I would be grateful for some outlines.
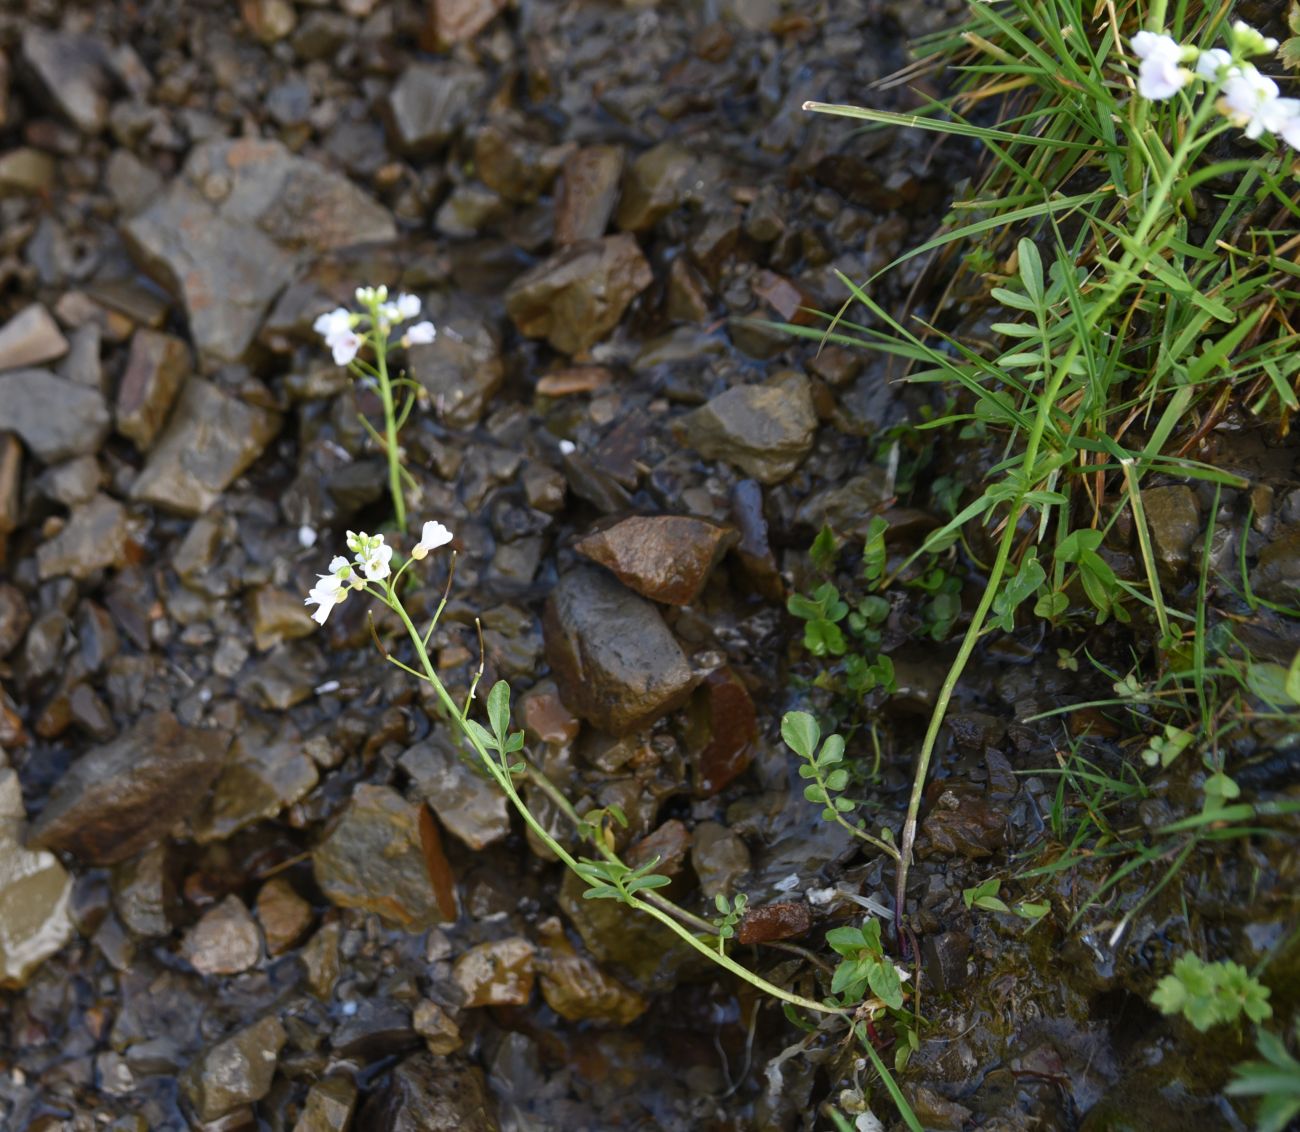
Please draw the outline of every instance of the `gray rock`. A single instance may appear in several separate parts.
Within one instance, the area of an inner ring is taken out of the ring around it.
[[[660,219],[679,205],[684,199],[695,163],[693,156],[674,143],[665,142],[643,153],[632,163],[625,176],[616,217],[617,226],[624,231],[640,232],[648,230]]]
[[[156,170],[146,165],[127,149],[114,149],[107,162],[105,174],[105,184],[121,216],[126,217],[132,216],[148,205],[162,191],[163,179]]]
[[[407,67],[385,99],[382,107],[395,147],[402,152],[412,156],[429,155],[448,143],[470,119],[485,94],[487,80],[481,69],[460,63],[447,61],[438,63],[414,63]]]
[[[21,58],[39,93],[84,133],[95,134],[102,130],[107,120],[108,104],[104,49],[98,41],[83,35],[51,32],[30,24],[24,32],[21,45]]]
[[[22,835],[25,815],[19,778],[14,770],[0,767],[0,987],[20,987],[43,962],[65,945],[75,932],[69,911],[72,880],[53,853],[23,848]]]
[[[251,464],[280,429],[281,419],[277,413],[229,397],[212,384],[194,377],[187,381],[167,427],[155,444],[144,468],[132,487],[132,497],[183,515],[196,516],[207,510],[235,478]]]
[[[200,1054],[187,1068],[180,1081],[183,1094],[201,1121],[214,1121],[240,1107],[260,1100],[270,1089],[275,1072],[279,1053],[288,1036],[278,1018],[268,1016],[216,1043]]]
[[[149,329],[140,329],[133,335],[127,365],[119,384],[116,408],[116,427],[118,432],[132,440],[141,452],[147,452],[164,423],[176,396],[191,368],[189,348],[182,339]]]
[[[393,1069],[387,1081],[364,1105],[358,1121],[358,1132],[500,1132],[484,1076],[477,1067],[422,1052],[405,1059]]]
[[[633,236],[626,234],[571,244],[515,280],[506,293],[506,308],[524,336],[546,338],[556,350],[572,354],[589,349],[618,323],[631,301],[652,282],[653,274]]]
[[[466,760],[476,758],[471,750],[457,751],[445,731],[438,731],[429,739],[408,749],[399,760],[399,764],[413,780],[420,794],[434,810],[446,829],[472,849],[477,850],[504,839],[509,833],[510,825],[507,801],[499,789],[481,773],[477,773]]]
[[[692,866],[700,882],[701,892],[711,901],[717,894],[733,894],[737,880],[750,870],[751,862],[750,853],[744,842],[736,833],[716,822],[705,821],[695,827],[690,853]]]
[[[171,925],[168,908],[174,896],[167,869],[167,852],[164,846],[156,846],[113,868],[111,883],[113,907],[122,923],[137,937],[155,938],[170,935]]]
[[[68,352],[68,343],[51,314],[42,304],[33,303],[8,321],[0,330],[0,371],[35,366],[61,357]]]
[[[247,906],[235,895],[230,895],[207,911],[186,933],[181,945],[181,955],[202,975],[224,975],[240,973],[256,965],[261,957],[261,936]]]
[[[60,377],[104,395],[108,392],[106,378],[100,356],[102,331],[99,326],[91,321],[80,326],[72,333],[69,352],[58,365],[57,373]]]
[[[201,843],[225,839],[240,829],[275,816],[311,791],[317,784],[319,776],[315,763],[305,754],[300,743],[291,738],[281,742],[263,742],[255,732],[245,732],[236,738],[201,816],[195,822],[195,839]]]
[[[67,507],[88,503],[104,484],[104,476],[96,457],[86,455],[51,466],[38,479],[39,488],[44,495]]]
[[[1142,500],[1151,534],[1152,548],[1158,564],[1173,575],[1180,573],[1190,562],[1191,551],[1200,532],[1200,518],[1194,491],[1188,485],[1178,484],[1142,490]]]
[[[84,579],[96,571],[123,563],[127,539],[126,510],[118,501],[100,493],[86,503],[74,507],[67,524],[55,537],[44,543],[37,550],[38,574],[42,581],[62,576]]]
[[[1267,600],[1291,607],[1300,606],[1300,526],[1277,531],[1274,539],[1260,553],[1256,564],[1250,573],[1251,588],[1257,595]]]
[[[491,398],[500,386],[504,376],[500,337],[493,325],[461,304],[455,304],[435,319],[439,334],[431,344],[414,346],[408,352],[410,375],[429,391],[439,416],[455,428],[472,428],[485,413]]]
[[[44,463],[49,464],[96,452],[107,435],[110,417],[103,396],[96,391],[60,378],[42,369],[25,369],[0,373],[0,431],[14,431],[34,455]]]
[[[203,362],[215,364],[240,360],[246,353],[273,299],[312,256],[352,244],[393,241],[397,233],[390,213],[345,177],[293,154],[277,141],[219,139],[199,146],[189,156],[183,170],[156,202],[123,225],[122,233],[132,253],[144,267],[185,302],[192,337]]]
[[[231,739],[226,732],[183,727],[169,711],[146,715],[122,736],[81,756],[56,783],[44,807],[29,829],[28,845],[66,851],[86,864],[110,864],[124,860],[161,838],[193,811],[219,772]]]
[[[745,385],[731,388],[679,420],[676,427],[683,441],[707,458],[725,460],[768,486],[782,481],[794,471],[812,449],[817,422],[808,380],[803,374],[792,374],[773,385]]]
[[[617,736],[637,730],[683,703],[698,680],[655,605],[631,592],[602,570],[582,566],[564,575],[548,598],[544,621],[546,655],[567,708],[604,731]]]
[[[376,913],[390,923],[410,931],[421,931],[442,921],[425,863],[419,829],[419,806],[406,801],[398,792],[386,786],[358,785],[340,821],[313,853],[313,865],[317,883],[327,898],[340,907],[352,907]]]
[[[556,203],[555,224],[555,243],[560,246],[602,237],[605,233],[617,202],[623,166],[623,151],[614,146],[593,146],[581,149],[571,155],[563,166]]]

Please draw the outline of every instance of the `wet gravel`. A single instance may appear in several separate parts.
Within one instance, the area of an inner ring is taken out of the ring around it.
[[[455,530],[456,582],[430,651],[454,696],[467,693],[484,647],[485,684],[509,678],[530,754],[582,809],[619,805],[629,861],[659,857],[673,897],[708,915],[715,893],[749,894],[739,951],[769,978],[817,994],[814,965],[769,940],[820,951],[824,929],[892,902],[893,873],[807,803],[778,729],[781,711],[802,705],[875,727],[883,821],[904,808],[911,759],[953,646],[925,639],[918,593],[898,597],[883,631],[900,690],[855,708],[819,687],[783,598],[816,582],[805,551],[823,522],[858,540],[873,512],[891,519],[891,553],[904,554],[940,521],[927,491],[898,491],[891,429],[932,400],[875,359],[794,342],[765,324],[843,302],[837,270],[860,280],[932,233],[971,156],[894,130],[863,134],[799,110],[804,100],[853,101],[907,59],[902,39],[956,20],[962,5],[864,1],[798,11],[768,0],[693,7],[474,0],[260,0],[104,5],[45,1],[0,13],[0,1071],[0,1126],[17,1130],[297,1129],[817,1129],[820,1106],[865,1076],[838,1035],[803,1036],[772,1006],[717,975],[655,925],[583,894],[471,768],[425,692],[375,650],[401,651],[400,625],[351,601],[318,630],[301,599],[348,529],[377,529],[388,520],[386,466],[356,418],[380,406],[331,364],[310,323],[365,282],[419,294],[440,335],[404,358],[426,395],[402,436],[415,487],[410,516]],[[904,1083],[926,1127],[1009,1129],[1240,1127],[1216,1091],[1245,1040],[1209,1044],[1159,1018],[1144,1000],[1171,955],[1192,946],[1255,961],[1273,953],[1278,1014],[1298,996],[1294,836],[1221,842],[1194,853],[1181,886],[1130,885],[1071,927],[1105,863],[1048,876],[1023,889],[1053,909],[1039,926],[966,908],[961,890],[1063,840],[1054,815],[1059,754],[1089,726],[1088,755],[1115,775],[1134,753],[1095,716],[1025,723],[1043,711],[1108,694],[1101,674],[1062,667],[1054,642],[1023,631],[982,650],[960,688],[929,790],[907,909],[922,939],[923,1036]],[[1300,489],[1293,445],[1243,419],[1203,455],[1253,482],[1220,504],[1188,484],[1154,485],[1145,498],[1157,554],[1174,590],[1191,588],[1207,522],[1227,563],[1244,537],[1256,594],[1300,605]],[[1239,780],[1259,799],[1294,794],[1295,728],[1261,722],[1233,738]],[[1119,827],[1147,830],[1199,807],[1199,769],[1176,766],[1112,817]],[[1240,619],[1255,652],[1289,664],[1294,624],[1268,614]],[[933,453],[930,471],[974,486],[998,454],[972,445]],[[883,304],[928,292],[924,263],[913,263],[879,286]],[[441,596],[446,558],[432,557],[411,606],[429,613]],[[1119,654],[1127,642],[1109,628],[1086,635],[1089,648]],[[545,796],[527,795],[546,825],[571,840]],[[921,96],[895,87],[869,96],[896,109]],[[1128,546],[1112,548],[1117,572],[1136,569]],[[850,751],[873,757],[866,728]]]

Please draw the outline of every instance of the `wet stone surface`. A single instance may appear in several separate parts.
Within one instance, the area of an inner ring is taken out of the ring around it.
[[[401,556],[413,540],[393,531],[382,450],[358,419],[381,420],[376,392],[334,366],[311,324],[367,283],[416,294],[439,336],[394,358],[418,397],[401,434],[412,530],[433,519],[455,531],[455,578],[428,652],[459,704],[484,666],[472,710],[506,677],[525,749],[583,814],[606,806],[606,831],[632,866],[651,862],[692,915],[713,919],[715,893],[750,897],[730,953],[778,984],[828,994],[826,931],[893,905],[893,869],[809,803],[778,730],[782,712],[800,706],[841,720],[864,818],[894,827],[952,642],[930,637],[924,577],[901,576],[880,631],[900,691],[847,698],[827,689],[851,664],[810,659],[786,599],[831,580],[847,595],[860,584],[859,540],[883,513],[892,569],[948,516],[929,486],[945,478],[968,503],[1004,440],[936,444],[900,425],[944,404],[869,354],[792,339],[760,323],[839,307],[855,281],[934,236],[948,209],[945,178],[970,176],[970,152],[903,129],[870,133],[799,109],[807,99],[917,110],[909,88],[873,84],[910,59],[901,42],[953,21],[952,4],[784,6],[764,0],[697,6],[485,0],[83,4],[46,0],[0,12],[0,953],[0,1128],[151,1132],[642,1129],[792,1132],[824,1124],[840,1088],[875,1084],[833,1029],[812,1042],[653,920],[585,892],[455,746],[441,704],[383,656],[418,664],[395,622],[357,595],[318,627],[301,600],[351,529],[385,530]],[[1057,662],[1080,642],[1122,675],[1133,661],[1121,631],[1072,607],[1057,638],[995,633],[978,646],[935,755],[906,910],[921,939],[926,1026],[902,1082],[932,1127],[1036,1128],[1218,1126],[1228,1042],[1207,1053],[1140,1004],[1175,954],[1202,939],[1251,968],[1272,954],[1279,1018],[1296,999],[1294,858],[1282,837],[1218,841],[1189,859],[1199,884],[1140,906],[1141,887],[1124,883],[1073,930],[1064,925],[1106,875],[1092,859],[1038,887],[1006,880],[1003,895],[1051,905],[1042,923],[966,907],[962,891],[1052,848],[1061,751],[1128,782],[1137,754],[1104,730],[1105,712],[1021,723],[1070,702],[1112,697],[1114,679]],[[1300,606],[1294,442],[1242,417],[1204,436],[1203,460],[1250,480],[1248,495],[1162,479],[1141,485],[1158,566],[1172,603],[1194,583],[1207,532],[1234,638],[1285,673],[1299,643],[1276,612],[1238,600],[1242,572],[1261,601]],[[1242,719],[1222,754],[1249,801],[1289,799],[1297,773],[1288,720]],[[1148,796],[1105,817],[1142,835],[1199,810],[1199,762],[1143,777]],[[952,276],[916,260],[872,293],[893,314],[930,301]],[[422,625],[442,598],[446,550],[409,571],[408,603]],[[1125,580],[1142,579],[1136,531],[1117,522],[1100,551]],[[589,855],[550,796],[519,778],[539,818],[574,854]],[[956,546],[942,557],[971,610],[981,546]],[[832,569],[813,569],[805,550],[824,523],[843,547]],[[1246,924],[1236,894],[1250,889],[1270,915]]]

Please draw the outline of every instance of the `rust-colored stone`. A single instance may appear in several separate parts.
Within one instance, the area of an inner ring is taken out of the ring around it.
[[[610,570],[628,587],[653,600],[672,605],[685,605],[695,600],[716,565],[728,548],[736,542],[738,536],[731,528],[686,516],[632,516],[586,536],[574,546],[579,553]]]
[[[758,730],[755,706],[747,689],[730,669],[724,668],[710,674],[696,693],[691,712],[692,730],[704,735],[703,745],[695,759],[697,793],[705,796],[716,794],[727,786],[747,768],[753,756]]]
[[[796,938],[807,933],[812,925],[812,913],[808,905],[801,902],[784,902],[748,909],[737,930],[736,941],[743,945],[755,944]]]

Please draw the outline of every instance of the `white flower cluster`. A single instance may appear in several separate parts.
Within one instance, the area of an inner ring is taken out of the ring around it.
[[[1179,43],[1169,36],[1148,31],[1139,32],[1130,40],[1133,53],[1139,59],[1138,90],[1142,97],[1156,101],[1170,98],[1185,86],[1198,79],[1222,85],[1216,108],[1235,126],[1243,128],[1247,138],[1255,139],[1265,132],[1278,135],[1291,146],[1300,150],[1300,99],[1282,98],[1277,84],[1246,60],[1249,56],[1272,54],[1278,49],[1278,40],[1265,36],[1242,21],[1236,21],[1229,34],[1232,52],[1219,47],[1202,51]]]
[[[323,626],[334,607],[342,603],[351,591],[364,588],[367,582],[380,582],[390,577],[393,548],[387,545],[382,534],[372,535],[347,531],[346,545],[353,554],[353,561],[339,555],[330,562],[330,573],[318,576],[318,582],[309,592],[304,604],[318,606],[312,614],[312,620]],[[421,539],[411,551],[411,557],[416,560],[423,559],[430,551],[451,542],[453,533],[436,520],[424,523]]]
[[[416,318],[421,312],[421,302],[417,296],[401,292],[390,302],[387,287],[360,287],[356,291],[356,301],[366,309],[366,313],[355,313],[342,306],[321,315],[313,323],[313,329],[324,338],[326,345],[331,349],[335,363],[340,366],[349,364],[356,357],[366,337],[358,332],[363,323],[370,322],[377,334],[386,340],[392,325]],[[403,346],[432,343],[436,337],[436,327],[428,320],[410,325],[400,340]]]

